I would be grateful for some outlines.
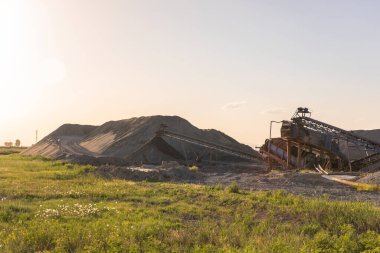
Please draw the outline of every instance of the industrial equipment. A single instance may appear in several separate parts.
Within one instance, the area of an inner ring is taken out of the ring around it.
[[[380,168],[380,144],[372,140],[363,137],[351,131],[347,131],[331,125],[311,118],[311,111],[307,108],[301,107],[297,109],[290,121],[282,121],[281,134],[281,138],[271,138],[267,139],[264,145],[260,148],[260,152],[268,162],[270,166],[274,165],[281,166],[286,169],[303,168],[326,168],[332,170],[343,170],[356,171],[360,170],[365,171],[376,170]],[[350,147],[354,146],[363,156],[355,160],[350,157]]]

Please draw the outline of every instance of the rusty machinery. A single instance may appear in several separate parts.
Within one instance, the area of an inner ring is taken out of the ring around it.
[[[333,170],[375,170],[380,168],[380,143],[370,140],[350,131],[345,130],[311,118],[311,113],[308,108],[301,107],[297,109],[290,121],[282,121],[281,132],[281,138],[269,138],[260,149],[260,152],[269,163],[270,168],[274,163],[287,169],[300,168],[310,168],[321,167]],[[350,145],[355,147],[363,155],[358,158],[352,159],[349,149]],[[344,146],[346,146],[346,152],[342,151]]]
[[[270,131],[270,138],[266,140],[264,145],[260,148],[261,158],[267,160],[270,168],[279,166],[286,169],[315,168],[335,170],[347,170],[351,171],[366,170],[368,171],[380,169],[380,143],[361,136],[351,131],[347,131],[331,125],[311,118],[311,113],[308,108],[300,107],[296,111],[291,120],[275,121],[271,121],[271,127],[273,122],[281,123],[281,138],[271,138],[271,128]],[[224,146],[176,133],[167,130],[168,126],[162,125],[156,136],[160,138],[164,136],[201,146],[239,157],[251,161],[256,161],[259,157],[254,154],[250,154]],[[358,150],[360,154],[355,156],[350,155],[350,150],[349,146],[354,147]]]

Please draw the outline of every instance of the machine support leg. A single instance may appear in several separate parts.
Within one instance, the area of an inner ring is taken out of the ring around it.
[[[297,167],[298,169],[301,168],[301,154],[302,152],[301,145],[302,144],[298,143],[298,147],[297,158]]]
[[[289,169],[290,165],[291,154],[290,149],[290,141],[287,141],[287,169]]]
[[[348,162],[349,166],[350,172],[352,172],[352,168],[351,164],[350,153],[348,142],[349,141],[346,141],[347,153]]]

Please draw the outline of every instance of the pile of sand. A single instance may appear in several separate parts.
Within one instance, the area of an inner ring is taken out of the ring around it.
[[[67,159],[79,162],[83,161],[91,163],[102,163],[102,161],[117,159],[121,163],[123,159],[134,164],[159,164],[163,161],[174,160],[183,163],[190,163],[194,161],[238,161],[242,159],[227,154],[211,150],[206,148],[180,141],[167,137],[159,137],[155,134],[160,128],[161,123],[167,125],[170,131],[224,146],[259,157],[259,154],[250,147],[239,142],[219,131],[215,130],[202,130],[197,128],[184,119],[177,116],[152,116],[150,117],[142,117],[116,121],[111,121],[99,126],[95,126],[68,124],[63,125],[23,153],[31,155],[41,155],[57,159]],[[93,157],[95,162],[90,162]]]

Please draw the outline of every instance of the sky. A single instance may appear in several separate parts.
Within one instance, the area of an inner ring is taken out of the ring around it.
[[[220,130],[239,141],[252,146],[260,145],[269,136],[269,121],[290,119],[297,107],[303,106],[311,108],[313,118],[347,129],[380,129],[379,105],[380,89],[380,14],[380,1],[374,0],[228,0],[126,0],[122,1],[98,0],[1,0],[0,8],[0,144],[18,139],[26,146],[34,144],[36,129],[40,139],[65,123],[100,125],[106,121],[153,115],[179,115],[199,128]],[[277,125],[273,133],[279,134]]]

